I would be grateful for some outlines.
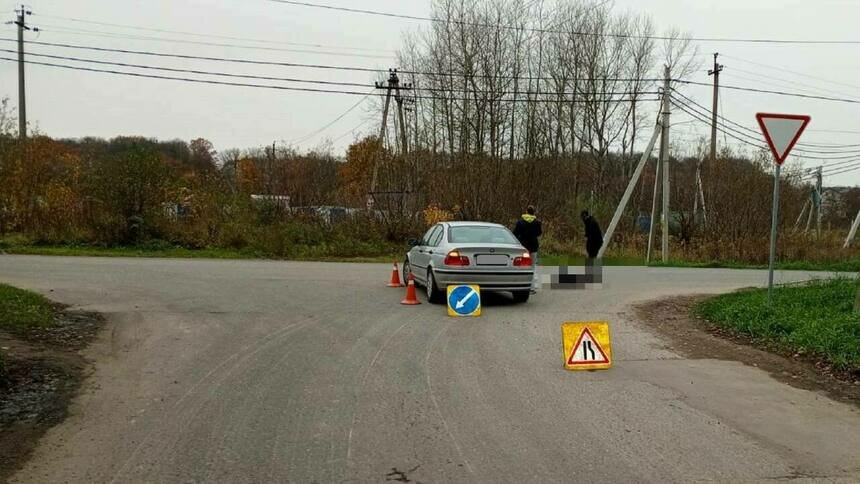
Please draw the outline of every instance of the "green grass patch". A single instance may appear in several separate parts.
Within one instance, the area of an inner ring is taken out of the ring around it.
[[[162,241],[157,241],[137,246],[104,247],[95,245],[37,245],[21,235],[11,235],[0,239],[0,252],[11,254],[59,256],[170,258],[243,259],[297,260],[302,261],[387,263],[395,260],[402,261],[408,249],[395,244],[352,240],[337,240],[319,243],[289,243],[278,241],[266,247],[249,246],[241,249],[210,247],[196,249],[173,245]],[[776,269],[839,272],[860,272],[860,257],[837,261],[790,261],[778,262]],[[730,260],[704,261],[670,260],[667,264],[657,261],[651,262],[650,267],[724,268],[741,269],[767,269],[765,265]],[[553,253],[541,253],[539,259],[540,266],[558,266],[565,263],[571,266],[584,266],[585,258],[581,255],[568,255]],[[609,256],[604,258],[603,266],[645,266],[644,256]]]
[[[47,327],[53,323],[53,310],[50,302],[41,295],[0,283],[0,328],[17,330],[35,327]]]
[[[555,254],[539,254],[539,266],[559,266],[565,264],[572,266],[585,266],[585,257],[579,255],[573,256],[567,256]],[[644,266],[644,258],[640,257],[616,257],[611,256],[603,258],[603,266]]]
[[[298,260],[305,261],[356,262],[390,262],[403,259],[404,251],[398,254],[392,249],[379,250],[375,247],[366,247],[359,243],[346,247],[325,244],[313,245],[298,244],[290,246],[279,255],[274,255],[265,251],[251,248],[233,249],[214,247],[195,249],[159,243],[137,246],[104,247],[87,245],[62,245],[58,246],[8,243],[0,243],[0,251],[8,254],[27,255],[62,256],[157,258],[246,259]]]
[[[745,290],[708,299],[699,304],[694,310],[696,314],[717,325],[757,339],[778,349],[811,355],[822,358],[841,370],[860,371],[860,313],[853,312],[853,304],[858,284],[852,279],[836,278],[838,279],[819,280],[799,285],[788,285],[775,288],[772,303],[768,303],[766,289]]]
[[[860,272],[860,259],[856,258],[834,261],[780,261],[775,264],[775,269],[780,270],[818,271],[835,272]],[[767,264],[757,264],[731,260],[697,261],[671,260],[667,263],[659,262],[651,262],[650,267],[676,267],[699,268],[719,268],[742,269],[767,269]]]

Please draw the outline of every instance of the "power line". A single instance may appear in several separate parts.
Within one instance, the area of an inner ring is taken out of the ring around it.
[[[796,85],[819,91],[817,94],[824,93],[830,95],[849,97],[842,93],[823,88],[815,85],[764,74],[732,66],[731,73],[738,72],[745,73],[753,76],[757,78],[762,78],[778,82],[783,84]],[[760,80],[754,79],[758,82],[764,82]]]
[[[73,49],[159,57],[234,63],[256,65],[262,65],[332,70],[341,70],[374,73],[388,73],[387,69],[323,64],[314,64],[268,61],[223,57],[203,56],[169,53],[154,51],[111,48],[76,44],[36,41],[24,41],[28,44]],[[464,77],[463,73],[430,72],[426,71],[398,70],[402,74],[436,76]],[[599,81],[603,82],[616,81],[655,81],[660,79],[652,78],[635,79],[631,78],[581,78],[580,81]],[[498,76],[498,78],[509,80],[554,80],[549,77],[519,76]],[[469,77],[482,78],[491,78],[495,76],[474,74]],[[0,41],[18,42],[14,39],[0,38]]]
[[[670,36],[641,35],[631,34],[619,34],[596,32],[575,31],[504,25],[483,24],[471,22],[428,17],[424,17],[372,10],[333,6],[302,1],[284,0],[268,0],[277,3],[336,11],[421,21],[427,21],[437,23],[449,23],[486,28],[529,31],[531,32],[575,35],[638,39],[667,40],[678,40]],[[784,39],[702,37],[692,37],[688,40],[699,42],[759,43],[779,44],[848,45],[860,44],[860,40],[806,40]]]
[[[67,65],[33,61],[25,61],[26,64],[45,66],[74,70],[101,73],[105,73],[135,77],[189,82],[205,84],[244,87],[273,89],[291,91],[327,93],[357,95],[365,95],[365,92],[343,91],[293,87],[272,85],[265,85],[209,80],[147,74],[111,70],[90,68],[81,66],[73,66]],[[4,57],[0,57],[0,61],[17,62],[17,60]]]
[[[849,159],[826,164],[828,170],[840,170],[860,163],[860,155],[855,155]],[[742,143],[762,150],[766,150],[764,144],[760,145],[729,133],[730,130],[725,129],[725,125],[719,124],[718,130],[735,140]],[[709,120],[704,118],[698,113],[688,110],[689,106],[672,101],[672,104],[689,116],[705,124],[710,124]],[[803,154],[802,158],[811,159],[815,159],[815,157],[810,157]],[[800,155],[791,155],[794,156],[802,156]]]
[[[107,61],[74,57],[35,53],[30,53],[31,56],[42,57],[62,60],[141,69],[158,70],[170,72],[227,77],[302,83],[307,83],[354,87],[368,87],[368,83],[360,83],[303,79],[228,73],[224,72],[174,68]],[[589,92],[580,92],[574,94],[589,95],[623,95],[638,94],[645,95],[658,93],[644,91],[636,93],[624,91],[595,93]],[[431,92],[458,93],[471,93],[460,89],[426,89]],[[566,95],[571,93],[539,92],[526,92],[522,94],[535,95],[553,95],[562,94]],[[492,94],[501,95],[508,95],[514,93],[509,91],[497,91]],[[0,52],[14,53],[16,51],[0,48]]]
[[[858,153],[858,150],[832,150],[822,151],[803,148],[803,146],[816,146],[799,142],[794,150],[800,152],[818,154],[835,154]],[[747,136],[757,139],[761,135],[760,131],[746,126],[729,119],[720,114],[718,118],[724,122],[735,126],[747,132],[752,133]],[[686,106],[692,105],[698,108],[697,112],[703,116],[707,116],[708,109],[694,100],[673,88],[673,91],[687,102]],[[856,147],[860,145],[834,145],[834,147],[845,148]]]
[[[254,46],[215,42],[189,40],[185,39],[172,39],[149,36],[104,32],[81,29],[77,29],[47,25],[49,29],[43,29],[44,32],[64,33],[66,34],[114,38],[133,40],[139,40],[174,43],[194,45],[235,48],[264,51],[298,53],[305,53],[319,55],[326,55],[344,57],[357,57],[377,59],[393,59],[395,55],[378,55],[364,54],[352,52],[334,52],[315,50],[280,48],[276,47]]]
[[[752,92],[771,94],[785,96],[803,98],[823,100],[849,103],[856,104],[860,104],[860,100],[812,95],[790,92],[770,90],[760,89],[740,86],[720,85],[721,88]],[[693,81],[677,79],[673,79],[673,81],[690,85],[712,87],[711,84]]]
[[[829,158],[813,156],[803,153],[791,153],[792,158],[799,158],[803,160],[814,160],[819,163],[828,167],[828,169],[834,168],[838,168],[844,165],[860,161],[860,151],[846,156]],[[765,150],[767,146],[760,144],[756,138],[749,139],[742,136],[749,136],[727,127],[721,123],[718,126],[718,131],[738,142],[760,149]],[[702,114],[694,110],[689,105],[679,104],[673,101],[673,104],[685,113],[704,124],[709,124],[710,120],[706,119]]]
[[[717,130],[733,139],[734,140],[758,149],[766,149],[766,146],[757,138],[727,126],[723,123],[717,123]],[[792,154],[791,157],[813,160],[829,160],[833,162],[827,164],[828,167],[835,166],[860,160],[860,152],[855,152],[853,155],[842,157],[825,158],[816,156]],[[697,111],[688,104],[684,104],[673,100],[672,104],[692,118],[697,120],[703,124],[710,125],[711,121],[703,114]]]
[[[725,123],[718,123],[718,127],[722,127],[721,131],[735,139],[757,147],[764,147],[759,138],[758,132],[755,136],[727,126]],[[794,156],[817,160],[839,160],[854,159],[860,156],[860,152],[856,151],[852,152],[841,152],[851,154],[844,156],[825,157],[808,155],[804,153],[818,153],[810,149],[804,152],[797,148],[794,150],[805,154]],[[681,104],[673,101],[680,108],[692,116],[695,114],[697,119],[704,123],[710,123],[705,114],[696,110],[688,104]]]
[[[129,76],[133,77],[180,81],[206,84],[241,87],[272,89],[292,91],[359,95],[363,96],[367,94],[363,92],[292,87],[285,86],[253,84],[188,78],[110,70],[33,61],[25,61],[26,64],[61,68],[66,69]],[[625,102],[630,100],[623,98],[591,98],[589,99],[580,99],[564,102],[583,103]],[[539,102],[548,103],[557,102],[557,100],[547,99],[498,99],[497,102]],[[472,99],[462,98],[442,98],[434,96],[419,96],[415,99],[426,99],[472,101]],[[18,62],[14,59],[0,57],[1,61]],[[640,98],[636,101],[655,101],[659,99],[650,99]],[[608,95],[612,93],[593,93]]]
[[[730,55],[723,55],[725,57],[745,63],[756,66],[792,74],[808,78],[833,84],[856,89],[860,89],[860,86],[852,84],[837,81],[792,70],[787,69],[783,67],[775,66],[763,63],[752,61],[734,56]]]
[[[241,41],[273,45],[285,45],[316,48],[349,50],[369,52],[383,52],[383,49],[372,49],[359,47],[337,46],[331,46],[320,44],[291,42],[256,38],[242,37],[222,35],[154,28],[89,20],[72,17],[57,16],[40,14],[39,17],[62,20],[79,23],[151,32],[164,33],[205,38],[210,38]]]
[[[358,83],[303,79],[265,76],[242,74],[235,74],[222,72],[173,68],[126,63],[103,61],[92,59],[45,54],[30,52],[27,56],[41,57],[68,61],[89,63],[101,65],[108,65],[140,69],[160,70],[170,72],[185,73],[249,79],[318,84],[357,87],[368,87],[368,83]],[[15,51],[7,49],[0,49],[0,52],[14,53]]]
[[[290,143],[301,143],[311,138],[324,131],[335,124],[363,103],[375,90],[374,89],[345,111],[330,122],[308,134],[290,141]]]
[[[844,170],[833,172],[827,173],[823,173],[823,176],[828,177],[844,174],[857,171],[860,170],[860,165],[858,165]]]

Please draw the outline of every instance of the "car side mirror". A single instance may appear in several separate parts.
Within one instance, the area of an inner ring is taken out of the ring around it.
[[[419,241],[418,240],[414,238],[410,238],[408,241],[408,243],[410,247],[414,247],[419,245]]]

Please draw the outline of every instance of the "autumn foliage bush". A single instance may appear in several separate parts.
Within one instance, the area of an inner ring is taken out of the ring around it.
[[[590,210],[606,229],[633,165],[633,159],[612,155],[603,160],[546,157],[510,162],[477,155],[457,156],[418,151],[408,161],[382,149],[372,137],[352,144],[343,161],[327,154],[261,151],[216,153],[206,140],[159,142],[142,138],[55,140],[39,135],[28,140],[26,150],[13,138],[0,136],[0,235],[19,234],[17,243],[61,245],[227,248],[267,257],[300,258],[368,257],[401,254],[408,238],[420,236],[431,224],[447,220],[485,220],[512,226],[527,204],[534,204],[546,228],[541,247],[545,254],[582,255],[584,244],[579,211]],[[769,231],[771,178],[766,163],[727,155],[705,169],[706,220],[693,212],[695,159],[673,160],[672,258],[699,261],[725,260],[766,263]],[[857,249],[843,250],[845,216],[826,213],[822,235],[792,229],[808,191],[789,168],[782,192],[779,255],[782,260],[830,261],[860,256]],[[654,174],[649,164],[620,222],[608,252],[609,256],[644,257]],[[382,163],[373,210],[366,210],[372,165]],[[348,207],[352,211],[337,218],[322,217],[324,206]],[[655,243],[654,259],[659,259],[659,243]],[[842,212],[857,211],[849,202]]]

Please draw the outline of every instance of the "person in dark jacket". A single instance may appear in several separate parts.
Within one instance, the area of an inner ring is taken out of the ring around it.
[[[535,209],[532,205],[528,205],[526,211],[517,222],[513,232],[515,236],[523,246],[530,254],[535,268],[537,268],[538,262],[539,238],[542,234],[542,225],[540,220],[535,216]],[[532,292],[536,292],[536,282],[539,278],[535,269],[535,275],[532,287]]]
[[[513,232],[515,236],[523,246],[531,253],[536,263],[536,256],[539,249],[539,238],[542,234],[542,228],[541,221],[536,218],[534,206],[529,205],[526,211],[517,222]]]
[[[599,225],[595,218],[586,211],[581,211],[581,218],[584,224],[586,241],[586,249],[589,259],[593,259],[596,258],[603,244],[603,236]]]

